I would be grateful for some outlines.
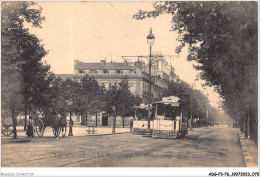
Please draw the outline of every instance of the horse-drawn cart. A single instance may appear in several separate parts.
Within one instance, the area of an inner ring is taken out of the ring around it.
[[[65,137],[67,128],[67,122],[66,117],[58,117],[54,116],[56,117],[46,117],[42,118],[38,117],[33,119],[32,122],[33,129],[36,134],[40,137],[42,137],[47,126],[51,126],[52,128],[53,133],[55,137],[57,137],[61,134],[62,137]]]

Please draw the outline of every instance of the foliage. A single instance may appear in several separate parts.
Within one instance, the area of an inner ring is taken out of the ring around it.
[[[188,109],[190,113],[188,114],[191,114],[191,108],[192,110],[192,117],[205,118],[207,113],[207,110],[209,110],[211,106],[209,104],[208,98],[202,93],[198,90],[194,90],[190,85],[183,81],[179,81],[181,82],[173,82],[170,84],[168,89],[164,92],[164,96],[175,96],[179,98],[180,98],[179,102],[184,109]]]
[[[1,41],[2,39],[1,47],[2,49],[1,54],[2,62],[1,66],[2,82],[5,86],[1,89],[3,98],[2,100],[4,111],[10,111],[7,107],[12,107],[12,111],[13,117],[15,111],[20,110],[23,106],[26,110],[28,105],[31,107],[40,107],[43,99],[40,93],[46,88],[45,82],[49,67],[41,62],[41,60],[47,53],[36,36],[29,33],[29,29],[25,27],[25,23],[30,24],[34,27],[40,27],[41,23],[44,19],[41,15],[41,8],[39,8],[35,2],[7,2],[2,2],[1,7],[2,14],[1,19]]]
[[[133,18],[140,19],[160,16],[159,15],[165,13],[172,15],[173,29],[177,31],[179,35],[177,40],[181,43],[176,49],[176,52],[180,52],[185,45],[188,45],[189,55],[186,59],[195,61],[199,64],[195,68],[201,71],[200,75],[202,79],[206,80],[207,85],[214,86],[219,93],[220,93],[224,100],[226,110],[234,119],[242,119],[246,108],[250,113],[250,115],[256,122],[251,123],[253,127],[257,122],[257,47],[257,41],[258,31],[257,26],[258,22],[257,7],[257,2],[172,2],[154,2],[154,10],[149,12],[140,10]],[[257,136],[257,131],[255,131],[253,136]]]
[[[30,23],[34,27],[40,27],[42,21],[45,17],[41,17],[41,8],[38,7],[36,3],[32,2],[2,2],[2,26],[1,30],[2,34],[1,38],[2,40],[2,68],[3,72],[13,71],[17,70],[21,74],[20,79],[20,83],[21,93],[24,97],[25,109],[29,109],[33,107],[42,107],[43,102],[43,98],[41,94],[45,91],[48,86],[48,81],[47,77],[50,73],[49,72],[49,66],[41,62],[41,60],[47,53],[36,36],[29,33],[29,29],[25,27],[25,23]]]
[[[119,84],[118,86],[114,85],[115,86],[110,86],[109,90],[106,93],[104,99],[106,102],[106,106],[105,108],[108,113],[109,114],[113,115],[115,114],[124,117],[128,116],[133,115],[134,111],[133,109],[134,105],[137,105],[141,103],[141,99],[140,98],[133,95],[131,93],[129,89],[128,80],[127,78],[124,78]],[[115,110],[113,110],[113,105],[114,107]]]
[[[102,110],[102,107],[100,107],[102,103],[102,92],[101,88],[98,84],[98,83],[93,76],[91,76],[85,75],[81,80],[81,90],[80,92],[82,96],[78,99],[81,99],[81,110],[82,112],[97,113],[97,112]]]

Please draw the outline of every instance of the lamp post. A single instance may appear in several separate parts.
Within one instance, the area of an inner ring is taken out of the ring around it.
[[[149,63],[149,77],[148,98],[149,96],[148,105],[148,133],[151,133],[150,126],[151,110],[151,72],[152,60],[152,56],[151,54],[153,43],[154,45],[155,37],[152,33],[152,29],[150,27],[150,32],[147,37],[147,44],[148,44],[150,48]]]
[[[73,124],[71,112],[71,107],[73,103],[72,100],[68,100],[70,101],[67,101],[67,103],[69,107],[70,111],[69,112],[70,116],[69,125],[69,132],[68,136],[73,136],[72,129]]]

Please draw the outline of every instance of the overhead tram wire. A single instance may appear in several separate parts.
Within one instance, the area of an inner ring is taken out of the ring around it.
[[[114,8],[115,11],[125,19],[128,23],[128,24],[133,25],[131,23],[125,15],[124,15],[118,10],[117,9],[111,2],[107,1],[106,1],[110,6]],[[134,27],[136,26],[133,26],[136,33],[139,33],[139,30],[136,28]]]
[[[184,73],[182,66],[183,67],[182,65],[178,67],[180,68],[180,69],[183,74],[188,78],[191,77],[187,75],[185,71]],[[189,85],[190,85],[190,84],[189,83]]]
[[[51,24],[45,21],[44,23],[45,23],[53,28],[58,31],[60,31],[66,34],[71,37],[76,38],[74,39],[78,39],[84,42],[86,42],[90,44],[92,46],[96,45],[98,44],[94,44],[86,40],[85,41],[85,36],[84,39],[82,37],[78,37],[74,35],[72,35],[62,29],[59,28],[54,25]],[[118,58],[122,57],[120,56],[117,54],[115,54],[115,53],[108,50],[105,50],[105,52],[107,52],[113,55],[118,57]],[[87,47],[82,47],[85,48],[89,48]]]

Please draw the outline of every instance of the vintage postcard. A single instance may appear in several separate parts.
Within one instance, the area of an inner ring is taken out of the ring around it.
[[[195,174],[210,176],[258,176],[258,86],[258,1],[161,1],[39,1],[1,1],[1,164],[3,176],[37,176],[52,173],[42,169],[41,175],[29,168],[15,172],[5,167],[174,167],[169,169],[172,176],[181,175],[191,176]],[[209,167],[255,167],[248,169],[213,169]],[[137,175],[129,168],[121,175]],[[67,175],[71,173],[59,168],[59,175]],[[196,168],[189,167],[208,167],[200,172],[195,172]],[[156,175],[152,168],[144,175]],[[88,172],[73,175],[90,175]]]

